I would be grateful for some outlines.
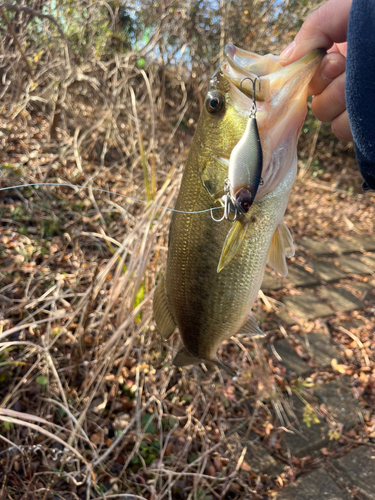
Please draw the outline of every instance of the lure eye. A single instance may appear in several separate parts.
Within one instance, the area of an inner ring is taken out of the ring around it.
[[[216,92],[211,92],[207,94],[206,103],[206,108],[208,112],[213,114],[217,113],[223,108],[224,102],[222,95]]]
[[[253,202],[253,198],[252,194],[249,190],[242,188],[236,195],[236,203],[242,212],[247,213],[251,206]]]

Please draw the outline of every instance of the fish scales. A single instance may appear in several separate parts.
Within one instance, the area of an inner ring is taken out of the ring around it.
[[[173,361],[178,367],[207,360],[215,363],[233,374],[233,370],[217,359],[216,350],[221,343],[248,325],[247,332],[260,333],[249,314],[259,291],[267,262],[282,274],[287,272],[285,257],[293,254],[292,239],[282,220],[297,168],[296,142],[306,111],[307,86],[322,56],[322,52],[315,53],[294,68],[294,74],[282,69],[275,56],[265,56],[265,67],[273,69],[264,85],[264,101],[258,105],[259,131],[263,148],[263,171],[264,183],[260,186],[254,202],[247,213],[233,223],[225,219],[217,223],[209,213],[190,213],[220,206],[225,181],[228,176],[228,161],[231,152],[244,133],[252,100],[237,88],[241,80],[233,56],[235,49],[230,45],[226,52],[229,66],[224,66],[214,75],[192,143],[183,176],[175,209],[186,213],[172,213],[166,270],[156,289],[154,299],[154,312],[156,323],[165,339],[178,327],[184,346]],[[248,75],[254,58],[256,67],[261,67],[261,56],[241,51],[241,57],[248,53],[249,60],[244,74]],[[290,111],[289,122],[283,111],[286,105]]]

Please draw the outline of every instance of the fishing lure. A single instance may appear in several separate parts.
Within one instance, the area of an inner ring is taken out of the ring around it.
[[[216,221],[225,220],[235,221],[239,215],[247,213],[253,203],[259,187],[262,183],[261,173],[262,173],[263,156],[256,116],[257,112],[256,97],[256,85],[258,81],[258,91],[262,90],[259,77],[254,78],[246,77],[241,81],[240,90],[242,90],[242,83],[246,80],[251,80],[253,88],[253,101],[246,127],[242,137],[233,149],[230,156],[228,171],[228,178],[225,180],[223,202],[224,202],[224,216],[220,219],[213,219]],[[230,217],[230,211],[234,212],[234,217]]]

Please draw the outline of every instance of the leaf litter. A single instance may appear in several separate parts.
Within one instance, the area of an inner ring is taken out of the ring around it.
[[[243,335],[224,343],[218,355],[235,362],[240,375],[231,381],[225,374],[205,366],[183,370],[172,367],[171,361],[179,343],[176,335],[167,343],[162,342],[153,322],[151,305],[154,287],[165,265],[170,214],[166,210],[109,195],[66,188],[31,187],[0,192],[0,295],[2,303],[0,346],[0,463],[9,498],[19,499],[28,491],[50,495],[55,491],[64,498],[112,498],[124,491],[128,498],[160,499],[217,498],[234,499],[263,498],[321,462],[327,454],[332,458],[359,442],[371,443],[375,436],[374,300],[367,300],[363,310],[337,314],[330,320],[287,325],[278,315],[276,305],[284,293],[300,293],[286,287],[257,302],[254,313],[267,335],[267,343],[282,338],[296,339],[308,331],[328,332],[342,357],[324,369],[313,364],[308,380],[286,378],[282,365],[274,362],[266,348]],[[169,207],[173,206],[194,127],[172,129],[165,121],[153,139],[159,144],[153,153],[141,130],[124,123],[135,145],[131,163],[108,158],[102,165],[90,152],[94,147],[85,135],[83,154],[73,149],[62,157],[57,147],[49,141],[49,124],[42,114],[26,111],[11,122],[3,115],[0,128],[9,132],[0,155],[0,181],[2,187],[28,182],[53,181],[95,186]],[[322,240],[340,235],[374,234],[374,195],[360,192],[361,182],[352,152],[335,141],[332,149],[318,142],[315,153],[319,166],[310,161],[310,170],[294,185],[285,220],[299,242],[303,236]],[[324,449],[320,458],[291,459],[282,447],[282,434],[298,431],[299,426],[288,402],[288,395],[298,393],[306,400],[305,418],[311,425],[324,418],[311,397],[311,386],[336,379],[346,373],[354,394],[364,409],[362,423],[345,434],[341,429],[331,429],[336,445],[333,451]],[[256,470],[246,454],[248,442],[263,445],[279,466],[265,474]],[[302,136],[300,168],[308,162],[309,139]],[[155,174],[145,186],[146,159]],[[174,161],[166,161],[160,152],[169,147]],[[299,251],[293,261],[306,265],[305,255]],[[142,107],[135,101],[140,116],[147,121]],[[87,116],[91,111],[88,105],[80,103]]]

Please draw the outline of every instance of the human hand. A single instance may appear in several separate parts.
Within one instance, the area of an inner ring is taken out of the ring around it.
[[[350,128],[345,98],[345,71],[347,44],[346,39],[349,16],[352,0],[330,0],[308,16],[294,40],[280,55],[280,63],[284,66],[297,60],[317,48],[325,48],[328,52],[309,85],[309,93],[313,95],[312,110],[315,116],[322,121],[331,123],[332,131],[340,140],[347,141],[353,140]]]

